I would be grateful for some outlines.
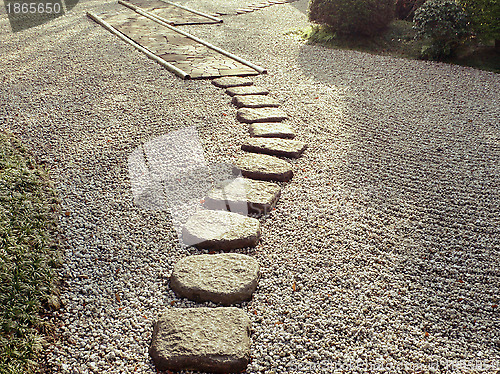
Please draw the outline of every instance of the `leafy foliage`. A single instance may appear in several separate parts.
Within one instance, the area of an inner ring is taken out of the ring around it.
[[[458,0],[470,17],[473,29],[478,35],[484,39],[500,40],[500,1],[496,0]]]
[[[56,291],[54,266],[60,262],[58,251],[53,238],[56,228],[54,218],[51,214],[51,204],[56,202],[54,194],[48,186],[45,175],[29,158],[18,142],[12,137],[0,131],[0,373],[29,373],[36,369],[36,355],[41,347],[41,339],[36,330],[43,328],[39,316],[42,303],[53,297]]]
[[[394,0],[311,0],[309,4],[309,20],[327,26],[338,35],[344,36],[349,35],[373,36],[381,33],[390,23],[394,17]]]
[[[415,12],[414,21],[414,27],[417,32],[417,37],[426,38],[430,40],[430,44],[423,49],[422,54],[422,58],[440,59],[451,55],[458,46],[470,33],[469,23],[466,14],[463,10],[455,1],[449,0],[429,0]]]
[[[395,3],[396,8],[395,12],[398,19],[405,20],[409,20],[413,19],[414,14],[417,9],[424,4],[426,0],[396,0],[396,5]]]

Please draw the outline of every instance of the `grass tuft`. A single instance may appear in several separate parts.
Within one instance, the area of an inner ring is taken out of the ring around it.
[[[37,356],[42,347],[43,337],[38,332],[43,329],[40,313],[58,293],[55,266],[61,263],[61,254],[57,241],[57,219],[55,213],[58,202],[46,173],[34,163],[26,151],[12,135],[0,131],[0,373],[5,374],[33,373],[38,369]]]

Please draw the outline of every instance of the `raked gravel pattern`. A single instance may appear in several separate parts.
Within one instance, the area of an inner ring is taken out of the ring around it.
[[[291,161],[296,175],[284,187],[276,210],[262,221],[262,241],[256,248],[236,251],[254,256],[261,265],[262,278],[252,300],[240,305],[253,320],[252,357],[247,373],[329,373],[342,369],[348,372],[455,372],[493,372],[500,369],[499,265],[500,261],[500,128],[500,75],[468,68],[432,62],[412,61],[305,44],[286,31],[306,25],[303,0],[225,19],[225,24],[184,27],[190,32],[268,69],[269,74],[253,78],[256,85],[268,88],[287,113],[299,140],[310,146],[301,158]],[[179,246],[167,211],[145,211],[133,206],[126,158],[143,142],[187,126],[197,126],[209,162],[233,163],[242,152],[239,147],[248,135],[246,125],[238,123],[230,97],[207,81],[182,81],[84,16],[84,12],[110,9],[115,2],[81,1],[70,13],[47,24],[12,35],[5,15],[0,15],[0,127],[12,130],[49,170],[62,200],[61,228],[66,239],[66,261],[62,269],[64,308],[57,312],[59,341],[49,345],[46,360],[49,373],[155,373],[148,354],[153,322],[165,308],[212,306],[178,299],[167,284],[175,261],[188,255],[206,252]],[[187,6],[209,12],[245,6],[245,1],[184,1]]]

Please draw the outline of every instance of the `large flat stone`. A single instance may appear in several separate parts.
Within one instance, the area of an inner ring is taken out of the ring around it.
[[[234,76],[225,76],[227,77],[223,77],[212,80],[212,84],[213,84],[218,87],[223,88],[235,87],[240,86],[249,86],[253,85],[253,83],[249,78]]]
[[[256,246],[260,237],[260,224],[257,219],[226,211],[210,210],[204,210],[198,212],[189,218],[183,228],[182,234],[184,242],[188,245],[192,245],[201,248],[225,250]]]
[[[291,179],[293,175],[292,167],[289,163],[276,157],[263,154],[252,153],[248,153],[241,156],[236,162],[235,168],[245,177],[254,179],[270,181],[268,180],[287,181]]]
[[[149,352],[158,371],[164,371],[169,370],[174,371],[189,370],[218,373],[238,373],[246,369],[250,358],[250,333],[251,323],[249,317],[240,309],[233,307],[223,307],[219,308],[172,308],[167,310],[154,325],[152,340]]]
[[[278,107],[280,106],[279,102],[269,96],[265,95],[243,95],[239,96],[233,96],[232,103],[238,107],[255,108],[274,107]]]
[[[268,90],[260,87],[255,86],[251,85],[253,86],[234,87],[228,88],[226,91],[227,94],[231,96],[240,95],[266,95],[270,92]]]
[[[246,151],[266,154],[294,158],[298,158],[307,147],[306,143],[294,140],[275,138],[250,138],[243,144],[241,148]]]
[[[249,125],[249,130],[250,136],[255,137],[281,138],[294,138],[295,134],[293,130],[289,125],[281,123],[254,123]]]
[[[264,215],[270,212],[276,204],[280,196],[281,188],[275,183],[260,181],[244,178],[237,178],[232,181],[224,184],[218,188],[211,191],[205,199],[205,207],[212,209],[227,210],[233,212],[242,214],[253,213],[260,215]]]
[[[170,280],[170,286],[178,296],[199,302],[210,301],[227,305],[243,302],[250,299],[257,286],[260,273],[260,268],[258,262],[250,256],[236,253],[224,253],[220,254],[196,255],[186,257],[175,264]]]
[[[262,122],[262,123],[269,122],[280,122],[288,118],[287,114],[282,110],[278,108],[242,108],[237,111],[237,119],[241,122],[247,123],[251,123]]]

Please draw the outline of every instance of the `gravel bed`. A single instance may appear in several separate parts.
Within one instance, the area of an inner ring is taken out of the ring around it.
[[[304,0],[243,15],[224,17],[225,24],[183,27],[190,32],[268,69],[269,74],[253,77],[255,84],[268,88],[289,115],[298,139],[310,146],[301,158],[291,161],[296,176],[284,186],[277,208],[264,220],[262,241],[256,248],[237,251],[255,256],[262,268],[262,279],[252,301],[238,305],[248,312],[253,322],[252,357],[247,373],[402,372],[494,372],[500,369],[499,265],[500,241],[500,75],[441,63],[406,60],[306,45],[286,31],[307,25]],[[182,81],[84,16],[84,12],[113,9],[114,1],[81,1],[70,13],[49,23],[12,35],[6,16],[0,15],[0,127],[10,129],[49,168],[62,202],[61,228],[66,239],[66,261],[62,270],[64,308],[57,312],[60,340],[48,346],[47,371],[57,373],[155,373],[148,352],[153,322],[164,308],[214,306],[181,300],[169,289],[168,278],[177,259],[204,251],[181,247],[167,211],[150,211],[134,206],[126,160],[139,145],[175,130],[196,126],[209,163],[233,163],[247,134],[247,126],[236,122],[236,109],[227,95],[207,81]],[[232,2],[193,0],[182,4],[209,12],[249,5],[249,0]]]

